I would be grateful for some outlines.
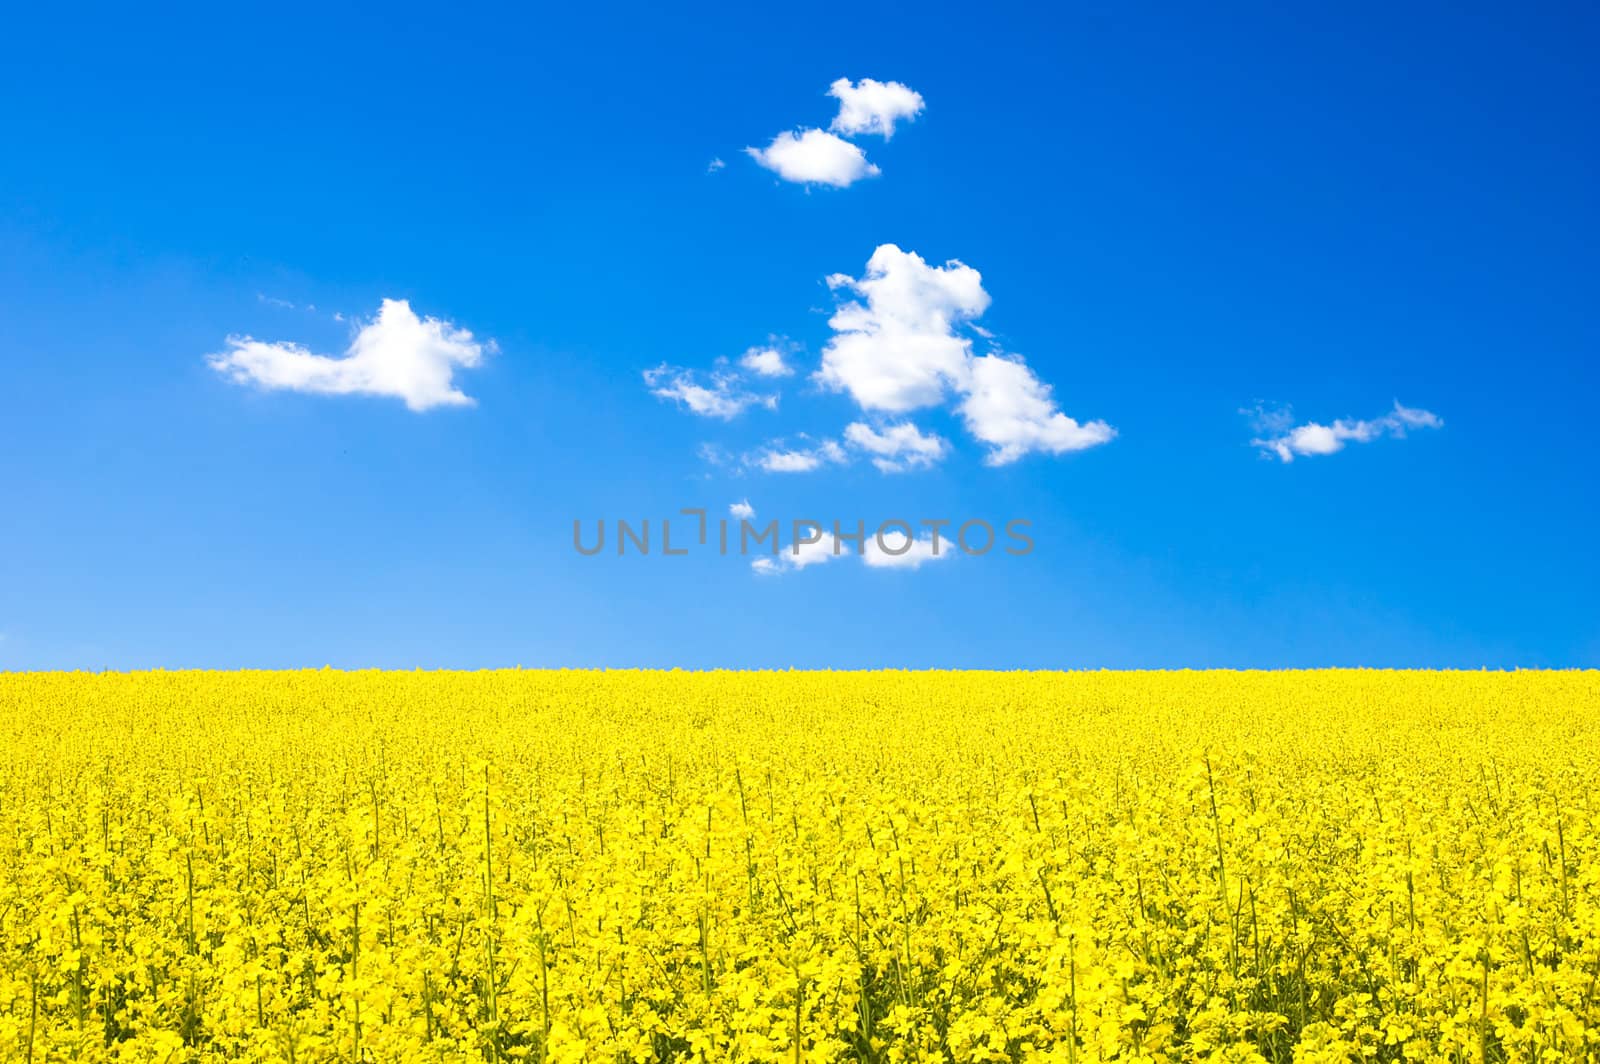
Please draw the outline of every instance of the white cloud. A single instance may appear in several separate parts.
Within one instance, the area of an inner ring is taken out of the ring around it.
[[[886,550],[878,544],[876,535],[867,535],[862,560],[869,567],[886,568],[916,569],[929,562],[943,560],[956,554],[956,548],[947,541],[941,543],[939,551],[935,553],[932,537],[912,538],[908,541],[906,536],[897,529],[885,533],[883,537]]]
[[[990,336],[974,322],[991,304],[978,271],[955,259],[938,266],[891,243],[875,248],[860,279],[837,273],[825,278],[831,290],[843,294],[828,323],[833,331],[812,379],[824,389],[847,394],[869,417],[848,424],[842,438],[886,474],[929,467],[949,454],[950,442],[902,418],[884,418],[934,406],[947,406],[959,413],[970,435],[987,445],[986,464],[1005,465],[1033,453],[1058,455],[1107,443],[1117,434],[1104,420],[1080,422],[1058,409],[1051,387],[1040,379],[1020,355],[1005,352],[990,339],[991,354],[974,355],[972,334]],[[741,385],[741,371],[769,381],[795,373],[789,357],[797,346],[775,336],[766,344],[747,349],[736,368],[721,358],[705,384],[693,372],[664,365],[644,374],[655,395],[677,401],[695,413],[729,420],[756,402],[776,409],[777,395],[756,395]],[[772,472],[810,472],[829,464],[847,464],[849,457],[837,441],[794,448],[775,441],[742,464]]]
[[[1437,415],[1424,409],[1403,407],[1396,399],[1392,412],[1383,419],[1390,424],[1396,435],[1403,436],[1405,428],[1443,428],[1443,420]]]
[[[959,408],[972,436],[992,446],[984,462],[994,466],[1011,463],[1033,451],[1055,454],[1081,450],[1109,442],[1116,433],[1104,420],[1081,424],[1058,410],[1051,396],[1051,388],[1040,380],[1022,360],[1000,355],[986,355],[972,360],[971,389]]]
[[[831,536],[825,532],[821,538],[813,542],[794,541],[780,549],[776,556],[755,558],[752,562],[752,570],[763,575],[773,575],[786,570],[800,570],[812,565],[820,564],[842,556],[853,549],[847,545],[840,548],[840,554],[834,554],[834,543]]]
[[[885,426],[881,432],[862,422],[856,422],[847,426],[844,435],[847,442],[873,455],[872,462],[881,472],[892,473],[929,467],[941,460],[949,450],[948,442],[936,434],[923,433],[912,422],[902,422]]]
[[[831,288],[849,290],[862,298],[839,306],[829,323],[836,333],[825,347],[816,380],[826,388],[847,392],[864,409],[900,412],[941,403],[949,389],[964,390],[969,372],[970,341],[954,333],[956,323],[981,315],[990,303],[977,271],[953,259],[943,266],[930,266],[918,255],[888,243],[875,249],[860,280],[838,273],[826,279]]]
[[[750,460],[764,471],[789,473],[813,471],[827,464],[846,464],[849,457],[835,440],[823,440],[812,447],[788,448],[780,441],[774,441]]]
[[[725,162],[719,157],[714,157],[707,166],[707,174],[715,173],[725,168]]]
[[[755,515],[755,511],[747,499],[729,505],[729,512],[732,517],[741,520],[747,520],[752,519]]]
[[[795,370],[787,363],[785,347],[791,346],[775,338],[768,345],[749,348],[739,361],[741,366],[760,376],[771,378],[777,378],[791,376]]]
[[[840,101],[840,112],[830,125],[831,130],[849,136],[864,134],[880,134],[887,140],[892,136],[894,124],[898,119],[912,120],[925,106],[921,95],[899,82],[880,82],[867,77],[854,85],[849,78],[839,78],[831,84],[829,94]]]
[[[777,409],[777,395],[759,395],[741,389],[737,374],[720,371],[710,372],[704,385],[693,370],[663,365],[644,371],[642,377],[654,396],[676,402],[689,411],[701,416],[732,420],[750,406],[760,405],[770,409]]]
[[[824,348],[821,366],[814,378],[825,388],[846,392],[865,410],[897,413],[941,404],[953,398],[971,434],[991,447],[985,461],[992,465],[1005,465],[1033,452],[1060,454],[1109,442],[1116,432],[1103,421],[1080,423],[1057,409],[1050,387],[1041,382],[1020,356],[1000,353],[974,357],[970,339],[956,331],[986,311],[990,302],[979,272],[957,260],[931,267],[918,255],[888,243],[875,249],[861,280],[837,273],[826,279],[831,288],[853,292],[859,299],[842,304],[829,321],[836,333]]]
[[[1334,454],[1344,449],[1347,443],[1366,443],[1382,437],[1404,438],[1410,429],[1443,427],[1443,420],[1428,410],[1405,407],[1397,401],[1389,413],[1370,420],[1338,419],[1327,425],[1316,422],[1294,425],[1291,411],[1287,407],[1271,410],[1260,408],[1250,411],[1260,436],[1250,441],[1266,455],[1276,455],[1283,463],[1291,462],[1297,456],[1318,456]]]
[[[765,148],[747,147],[744,151],[759,164],[789,182],[846,187],[862,179],[880,175],[880,168],[868,161],[862,149],[844,138],[874,133],[890,140],[897,121],[913,119],[924,107],[923,97],[902,83],[862,79],[858,84],[845,77],[833,81],[828,94],[839,101],[839,111],[827,130],[809,127],[779,132]],[[713,160],[712,171],[720,168],[720,160]]]
[[[863,178],[877,176],[881,169],[867,161],[861,149],[833,134],[819,129],[804,129],[798,133],[786,131],[777,135],[765,150],[752,147],[744,149],[756,162],[789,182],[846,187]]]
[[[864,565],[873,568],[914,570],[929,562],[953,557],[958,548],[948,540],[943,540],[935,553],[932,536],[909,537],[899,529],[889,529],[883,533],[884,546],[878,544],[876,530],[866,529],[860,551],[853,540],[841,539],[836,543],[831,529],[823,529],[820,539],[810,542],[792,540],[774,556],[755,558],[751,568],[760,575],[776,575],[786,571],[794,571],[840,558],[858,557]]]
[[[711,466],[718,467],[730,467],[735,465],[737,459],[729,451],[714,442],[706,441],[698,445],[697,452],[702,461]],[[738,471],[734,470],[736,476]]]
[[[333,395],[368,395],[399,398],[414,412],[441,406],[468,406],[475,401],[455,388],[453,378],[456,368],[476,368],[495,346],[476,341],[471,332],[437,318],[418,318],[406,300],[384,299],[376,319],[361,328],[342,357],[318,355],[295,343],[258,341],[250,337],[228,337],[229,350],[206,356],[209,365],[236,383],[252,384],[268,390],[284,390]]]

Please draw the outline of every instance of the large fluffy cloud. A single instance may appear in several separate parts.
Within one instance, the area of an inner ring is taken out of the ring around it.
[[[829,128],[846,136],[877,134],[887,140],[892,136],[895,122],[901,119],[911,120],[924,108],[924,100],[920,94],[899,82],[881,82],[866,77],[856,84],[847,78],[839,78],[831,84],[829,94],[840,101],[840,111]]]
[[[1405,407],[1396,400],[1391,411],[1372,420],[1338,419],[1329,424],[1310,422],[1294,425],[1291,411],[1286,408],[1273,411],[1256,410],[1252,412],[1260,435],[1251,442],[1265,454],[1274,455],[1285,463],[1293,461],[1296,456],[1324,456],[1340,452],[1349,443],[1366,443],[1382,437],[1404,438],[1410,429],[1443,427],[1443,420],[1429,410]]]
[[[868,161],[859,147],[827,131],[811,128],[797,132],[786,131],[777,135],[766,148],[746,147],[746,153],[762,166],[789,182],[846,187],[861,179],[878,175],[882,171]]]
[[[888,243],[875,249],[860,280],[838,273],[827,278],[831,288],[855,293],[860,299],[842,304],[828,322],[835,333],[824,349],[816,380],[826,388],[847,392],[862,408],[896,413],[941,403],[950,389],[964,390],[969,376],[970,340],[954,331],[959,323],[980,316],[990,303],[977,271],[955,260],[941,266],[930,266],[918,255]]]
[[[210,355],[206,360],[213,368],[235,382],[270,389],[330,395],[369,395],[401,399],[414,412],[436,407],[473,405],[474,400],[455,387],[454,374],[458,368],[477,368],[494,345],[477,342],[470,331],[436,318],[419,318],[406,300],[384,299],[375,319],[361,327],[342,357],[321,355],[295,343],[259,341],[248,336],[227,338],[228,350]]]
[[[830,287],[859,297],[841,305],[830,320],[834,335],[825,347],[815,379],[825,388],[846,393],[865,410],[895,414],[954,401],[970,433],[990,447],[986,462],[1001,466],[1034,452],[1058,454],[1109,442],[1116,432],[1103,421],[1080,423],[1057,409],[1050,387],[1038,379],[1020,356],[1004,354],[973,355],[971,339],[960,330],[980,332],[972,323],[989,307],[990,299],[977,270],[956,260],[935,267],[916,254],[886,243],[875,250],[861,279],[839,274],[827,278]]]

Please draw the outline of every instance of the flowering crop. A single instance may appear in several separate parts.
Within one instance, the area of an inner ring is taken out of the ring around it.
[[[1600,673],[980,673],[324,672],[0,674],[0,1060],[163,1061],[1360,1061],[1600,1060]]]

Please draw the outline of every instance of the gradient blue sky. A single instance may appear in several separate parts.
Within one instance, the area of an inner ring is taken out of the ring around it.
[[[887,8],[739,5],[689,18],[651,6],[365,11],[277,4],[252,11],[12,11],[0,51],[0,668],[200,666],[1600,666],[1594,417],[1600,337],[1600,19],[1592,5],[1337,5],[1337,11],[1278,5]],[[975,268],[991,301],[971,350],[1023,356],[1065,415],[1116,427],[1109,444],[993,466],[950,402],[906,415],[950,444],[934,468],[884,475],[858,452],[813,473],[769,473],[743,460],[779,438],[837,439],[851,421],[887,422],[813,380],[842,300],[823,278],[861,275],[877,246]],[[763,517],[1032,519],[1033,555],[953,558],[898,571],[843,560],[764,577],[738,558],[579,557],[570,546],[573,518],[647,518],[744,499]],[[495,342],[498,350],[452,380],[476,405],[414,412],[392,397],[312,395],[234,384],[205,361],[235,334],[337,356],[387,297]],[[923,95],[926,109],[892,136],[854,138],[881,173],[841,189],[784,182],[743,153],[789,128],[828,125],[837,77],[899,80]],[[652,396],[640,375],[663,362],[704,373],[777,333],[797,345],[776,412],[756,406],[725,423]],[[1291,405],[1296,423],[1379,418],[1397,401],[1438,414],[1444,425],[1285,462],[1262,452],[1244,408]]]

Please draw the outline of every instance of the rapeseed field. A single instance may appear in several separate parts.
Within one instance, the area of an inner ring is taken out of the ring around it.
[[[23,1061],[1593,1061],[1600,1055],[1600,674],[1403,672],[1115,673],[322,672],[0,674],[0,1059]]]

